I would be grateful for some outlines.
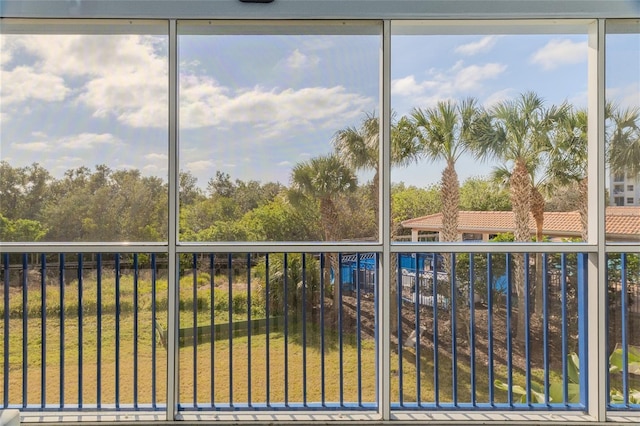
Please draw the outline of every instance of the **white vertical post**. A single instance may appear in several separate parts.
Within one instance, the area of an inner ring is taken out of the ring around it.
[[[380,270],[379,301],[380,312],[379,325],[380,330],[378,351],[379,361],[378,394],[379,408],[383,421],[390,421],[390,297],[391,275],[392,270],[390,249],[391,243],[391,235],[390,222],[391,218],[390,195],[390,143],[391,109],[390,96],[391,74],[391,55],[390,51],[391,43],[390,20],[383,21],[381,68],[380,75],[382,84],[381,91],[380,135],[381,147],[380,151],[381,173],[380,197],[381,203],[379,225],[381,232],[383,248],[382,259]]]
[[[590,24],[588,38],[588,214],[588,243],[597,245],[597,252],[589,254],[588,269],[588,344],[588,413],[600,422],[606,421],[606,409],[608,389],[606,388],[608,369],[606,313],[607,307],[606,259],[605,244],[606,239],[605,220],[605,111],[605,20],[599,19]]]
[[[177,249],[178,237],[179,171],[178,144],[178,93],[177,22],[172,18],[169,22],[169,68],[168,72],[169,86],[169,173],[168,179],[169,183],[168,252],[168,271],[169,283],[168,287],[167,358],[167,402],[166,415],[167,421],[174,421],[177,413],[178,391],[178,325],[178,301],[179,265]]]

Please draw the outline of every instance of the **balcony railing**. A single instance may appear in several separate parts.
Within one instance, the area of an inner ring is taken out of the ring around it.
[[[390,324],[380,323],[381,261],[380,253],[179,253],[177,303],[170,303],[167,254],[156,253],[2,253],[1,354],[1,408],[18,408],[24,411],[61,411],[166,410],[168,393],[176,391],[178,411],[368,411],[380,409],[381,344],[388,347],[390,371],[388,381],[392,411],[475,410],[587,410],[588,392],[595,392],[588,375],[587,326],[587,254],[570,252],[524,253],[449,253],[415,252],[392,253]],[[640,318],[638,287],[640,280],[639,254],[610,252],[607,264],[608,295],[609,409],[640,410],[637,396],[640,355],[636,328]],[[177,357],[177,381],[167,380],[171,350]],[[172,326],[176,332],[175,347],[168,337]]]

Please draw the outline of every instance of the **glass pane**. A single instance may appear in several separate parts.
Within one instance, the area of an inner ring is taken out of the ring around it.
[[[614,21],[607,25],[606,48],[606,98],[607,102],[606,115],[606,132],[608,181],[607,179],[608,203],[606,221],[607,241],[640,241],[640,23],[636,21]]]
[[[557,26],[521,22],[457,25],[425,22],[392,25],[392,107],[396,115],[395,137],[391,144],[405,156],[392,159],[392,216],[395,241],[489,241],[498,236],[504,240],[527,241],[554,241],[581,240],[585,231],[580,220],[586,212],[586,148],[587,38],[585,25],[559,22]]]
[[[363,123],[377,122],[376,108],[379,104],[379,66],[380,36],[378,26],[344,23],[297,26],[293,24],[255,25],[211,24],[207,21],[179,25],[180,144],[181,202],[181,239],[188,241],[333,241],[377,238],[377,190],[378,148],[376,123],[373,140],[366,140],[360,132]],[[338,144],[338,133],[359,136],[354,145]]]
[[[168,119],[167,36],[158,32],[157,26],[97,22],[72,25],[58,23],[34,25],[7,24],[3,23],[1,42],[0,211],[0,241],[161,241],[167,239],[167,189]]]

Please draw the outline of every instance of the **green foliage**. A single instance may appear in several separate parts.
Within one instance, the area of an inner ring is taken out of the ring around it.
[[[476,177],[472,177],[463,182],[460,188],[460,210],[475,211],[511,211],[511,206],[510,195],[505,189],[498,186],[490,179]]]
[[[47,233],[47,231],[40,222],[28,219],[19,219],[11,220],[0,214],[0,241],[15,242],[34,242],[41,241]]]
[[[396,184],[392,189],[391,198],[392,212],[394,223],[399,223],[404,220],[437,213],[441,210],[440,190],[438,186],[432,185],[427,188],[418,188],[414,186],[405,187],[405,184]]]
[[[548,393],[549,402],[554,403],[575,403],[580,402],[580,374],[579,359],[576,353],[572,352],[567,356],[568,396],[568,401],[563,401],[563,397],[564,387],[562,382],[553,381],[549,384]],[[629,345],[627,351],[627,355],[628,359],[627,368],[628,373],[634,375],[640,375],[640,348],[635,346]],[[624,359],[623,356],[623,348],[616,348],[611,354],[609,358],[609,373],[614,374],[623,372]],[[531,383],[530,400],[535,403],[545,403],[545,393],[543,388],[539,384]],[[610,392],[610,398],[612,403],[624,403],[624,394],[621,390],[611,387]],[[527,394],[526,389],[518,385],[513,385],[510,390],[515,394],[520,396],[520,402],[527,403]],[[628,393],[629,397],[629,403],[636,404],[640,404],[640,390],[636,389],[630,388]],[[506,383],[496,380],[493,385],[498,389],[508,391],[509,387]]]

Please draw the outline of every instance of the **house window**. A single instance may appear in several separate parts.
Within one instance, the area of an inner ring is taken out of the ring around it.
[[[627,191],[634,191],[634,185],[627,185]]]
[[[627,200],[627,204],[630,205],[634,204],[634,198],[632,197],[628,197]]]
[[[615,185],[614,188],[614,194],[618,194],[623,192],[624,190],[624,186],[622,185]]]
[[[615,197],[614,200],[614,205],[617,206],[624,206],[624,197]]]
[[[618,173],[614,174],[614,181],[617,182],[623,182],[624,180],[624,174],[622,173]]]

